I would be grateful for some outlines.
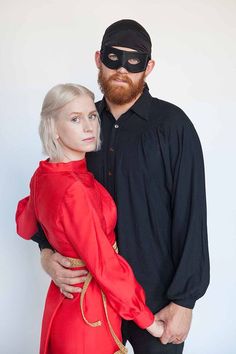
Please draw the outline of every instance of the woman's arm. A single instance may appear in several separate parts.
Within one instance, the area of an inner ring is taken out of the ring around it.
[[[98,215],[87,194],[86,188],[78,181],[69,188],[63,201],[59,217],[59,221],[64,229],[65,234],[80,258],[85,262],[88,269],[96,280],[106,295],[111,305],[121,317],[128,320],[133,320],[140,328],[146,328],[152,324],[154,320],[154,316],[145,304],[145,295],[142,288],[135,278],[131,268],[124,258],[116,254],[103,229]]]
[[[77,293],[81,291],[81,288],[73,285],[84,282],[84,278],[87,274],[87,270],[70,270],[71,265],[67,258],[56,252],[54,252],[37,220],[34,210],[33,199],[32,195],[31,195],[19,201],[16,212],[16,220],[17,234],[27,240],[31,239],[37,242],[41,250],[41,262],[43,269],[47,272],[54,282],[63,292],[66,297],[72,299],[73,297],[73,293]]]

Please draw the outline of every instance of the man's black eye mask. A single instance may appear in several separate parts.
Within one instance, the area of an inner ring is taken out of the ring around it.
[[[149,60],[150,59],[148,54],[138,52],[134,52],[126,51],[115,48],[109,46],[105,46],[103,50],[102,48],[101,55],[101,60],[104,65],[109,68],[115,70],[121,68],[119,67],[123,67],[128,71],[132,73],[136,73],[145,71],[147,64]],[[134,63],[132,63],[128,62],[132,59]],[[137,63],[134,62],[137,61]]]

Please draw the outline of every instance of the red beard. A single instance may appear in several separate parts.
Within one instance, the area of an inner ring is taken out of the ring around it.
[[[109,101],[114,104],[119,105],[127,104],[137,97],[143,90],[145,83],[145,71],[142,76],[137,83],[133,83],[129,77],[125,74],[121,74],[117,73],[111,76],[107,79],[105,78],[103,73],[102,68],[100,68],[98,78],[98,83],[100,87],[102,92]],[[117,85],[112,82],[117,79],[127,83],[127,85]]]

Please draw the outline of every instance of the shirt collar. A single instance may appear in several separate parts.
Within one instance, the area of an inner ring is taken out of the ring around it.
[[[143,119],[148,120],[149,118],[149,108],[151,103],[151,99],[152,97],[149,92],[149,89],[147,84],[146,83],[142,94],[139,98],[129,110],[133,111],[134,112]],[[106,109],[107,109],[107,106],[105,98],[103,96],[103,99],[99,102],[97,104],[98,113],[101,115],[102,112]]]
[[[78,160],[67,162],[55,162],[53,163],[49,162],[49,159],[42,161],[40,161],[39,166],[43,172],[73,172],[86,173],[88,172],[85,158],[84,158],[80,160]]]
[[[151,102],[151,98],[152,98],[149,92],[149,88],[148,87],[146,83],[142,94],[139,98],[130,109],[142,118],[146,120],[150,119],[149,118],[149,111]]]

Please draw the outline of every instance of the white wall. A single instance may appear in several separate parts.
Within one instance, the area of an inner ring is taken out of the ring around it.
[[[185,354],[232,354],[236,352],[235,333],[235,307],[236,283],[234,270],[236,266],[235,185],[236,178],[235,161],[236,146],[235,141],[235,91],[236,29],[235,24],[236,0],[178,0],[117,1],[40,0],[6,1],[0,0],[0,120],[1,167],[0,200],[1,253],[0,262],[1,281],[0,304],[0,354],[38,354],[39,332],[44,299],[49,279],[40,266],[38,248],[33,242],[26,242],[15,235],[14,214],[17,201],[28,193],[28,181],[41,156],[41,147],[37,132],[40,108],[45,93],[54,84],[65,82],[75,82],[83,84],[94,90],[97,98],[101,97],[96,81],[97,73],[93,58],[95,50],[99,49],[101,38],[106,27],[112,22],[121,18],[132,18],[141,22],[150,33],[153,41],[153,55],[158,63],[148,82],[153,95],[170,101],[182,107],[192,120],[200,135],[205,155],[208,199],[208,218],[211,261],[211,285],[205,297],[199,301],[195,308],[192,329],[186,344]]]

